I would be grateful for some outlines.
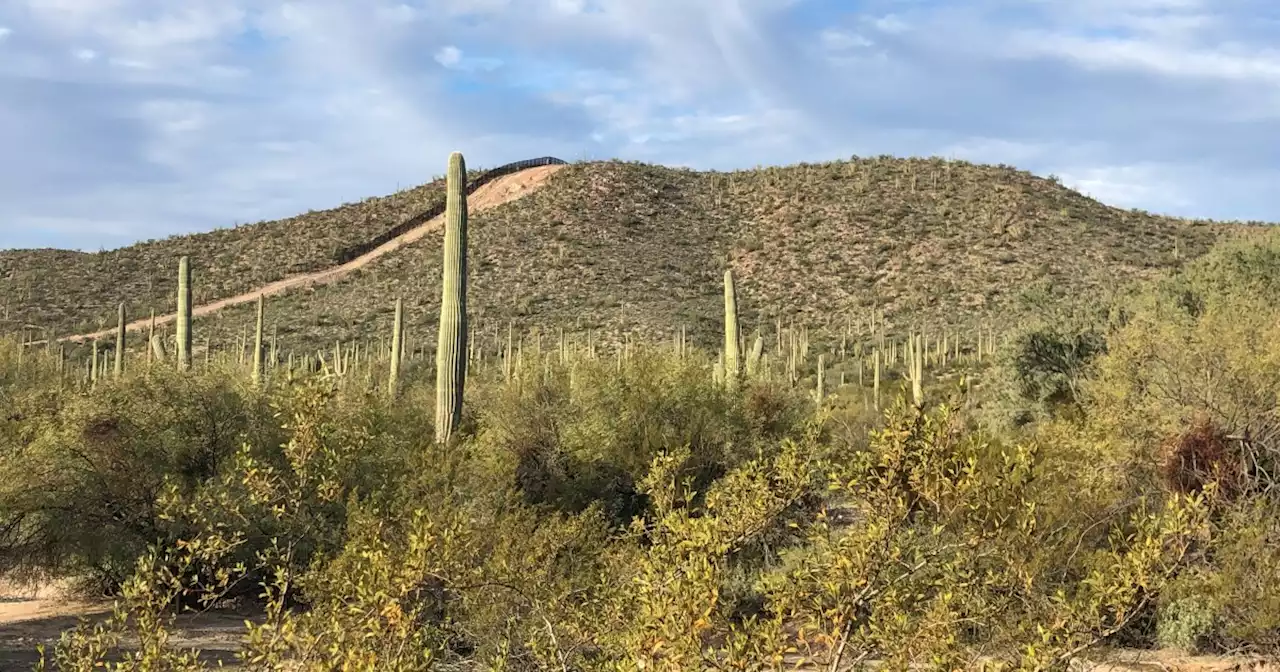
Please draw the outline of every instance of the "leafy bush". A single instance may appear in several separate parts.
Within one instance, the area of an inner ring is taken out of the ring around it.
[[[476,459],[489,462],[488,472],[518,489],[529,503],[550,505],[562,511],[577,512],[598,501],[615,524],[624,525],[646,508],[645,498],[636,490],[651,463],[659,454],[689,448],[681,474],[694,477],[694,489],[700,491],[731,467],[755,456],[761,447],[775,448],[781,437],[793,435],[811,410],[802,395],[758,381],[738,394],[714,383],[702,358],[682,359],[666,351],[637,351],[619,373],[614,362],[585,360],[574,364],[573,371],[485,390],[477,401],[479,433],[473,450]]]
[[[167,489],[189,498],[218,473],[241,445],[275,441],[279,433],[262,398],[225,376],[215,372],[188,376],[147,375],[121,382],[103,381],[90,395],[64,394],[51,404],[48,397],[32,394],[18,410],[35,431],[6,447],[0,466],[0,563],[5,571],[27,573],[44,570],[90,578],[100,588],[112,590],[121,585],[149,544],[172,544],[178,537],[162,516],[159,501]]]

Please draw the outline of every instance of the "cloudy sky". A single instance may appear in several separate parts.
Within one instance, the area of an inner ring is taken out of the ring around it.
[[[448,151],[461,149],[474,167],[545,155],[568,159],[617,157],[701,168],[726,168],[882,154],[950,156],[1058,174],[1068,184],[1111,204],[1189,216],[1280,221],[1280,4],[1269,0],[298,0],[0,0],[0,247],[114,248],[138,240],[290,215],[392,191],[442,173]]]

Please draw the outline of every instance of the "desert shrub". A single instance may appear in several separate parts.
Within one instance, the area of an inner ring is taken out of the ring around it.
[[[1280,408],[1276,391],[1280,389],[1280,307],[1275,298],[1251,293],[1267,283],[1261,278],[1271,271],[1272,254],[1261,251],[1248,252],[1234,244],[1191,265],[1184,274],[1157,284],[1135,301],[1128,322],[1109,337],[1109,352],[1098,361],[1098,376],[1087,387],[1091,421],[1128,444],[1130,452],[1149,469],[1153,482],[1173,437],[1189,437],[1189,427],[1210,423],[1221,435],[1243,438],[1226,442],[1226,448],[1245,451],[1237,456],[1243,463],[1237,467],[1252,479],[1266,479],[1273,485],[1280,470]],[[1197,295],[1193,312],[1171,299],[1187,292]],[[1267,489],[1268,483],[1254,482],[1252,489]],[[1215,442],[1201,442],[1204,449],[1212,449]]]
[[[1216,493],[1228,499],[1235,499],[1248,487],[1245,460],[1238,444],[1213,422],[1207,413],[1201,412],[1191,419],[1187,428],[1164,442],[1159,448],[1157,469],[1161,483],[1169,491],[1183,493],[1202,492],[1212,484]]]
[[[218,588],[219,596],[257,594],[261,581],[277,574],[293,577],[342,550],[347,539],[347,522],[352,508],[374,512],[393,510],[404,500],[414,468],[423,466],[419,454],[425,446],[418,423],[406,423],[406,413],[389,406],[380,397],[364,392],[341,391],[332,380],[314,379],[277,392],[270,403],[281,440],[273,444],[244,444],[227,460],[226,468],[197,492],[187,497],[170,488],[162,502],[166,519],[185,539],[213,537],[229,548],[215,565],[197,567],[196,581],[209,583],[216,574],[234,569],[235,586]],[[284,597],[306,600],[305,591],[293,590]],[[193,583],[190,593],[200,596]]]
[[[1161,647],[1200,653],[1206,648],[1206,641],[1214,633],[1217,617],[1214,607],[1206,597],[1199,595],[1192,595],[1162,605],[1159,613],[1157,629],[1157,640]]]
[[[1280,303],[1272,292],[1280,281],[1280,239],[1273,235],[1222,245],[1178,274],[1150,285],[1130,303],[1128,320],[1108,336],[1108,352],[1098,358],[1097,375],[1085,385],[1085,418],[1068,431],[1104,438],[1094,460],[1113,469],[1118,493],[1204,493],[1210,504],[1210,537],[1194,563],[1160,596],[1153,635],[1163,643],[1198,650],[1248,648],[1273,653],[1280,650],[1277,598],[1278,565],[1258,550],[1276,544],[1280,483]]]
[[[1085,297],[1067,295],[1064,289],[1042,281],[1027,288],[1019,297],[1023,312],[1020,322],[1006,334],[1006,341],[997,352],[992,370],[987,373],[990,383],[982,403],[984,423],[996,430],[1023,427],[1031,423],[1065,415],[1074,417],[1080,414],[1084,382],[1094,374],[1094,361],[1107,350],[1107,333],[1109,327],[1125,320],[1119,296]]]
[[[1035,668],[1060,666],[1070,656],[1121,631],[1185,560],[1201,530],[1196,502],[1177,500],[1151,509],[1141,501],[1113,520],[1101,520],[1102,543],[1090,543],[1062,530],[1063,517],[1045,512],[1059,491],[1044,489],[1054,479],[1070,480],[1070,472],[1059,472],[1061,460],[1046,458],[1038,445],[1008,445],[967,428],[947,407],[926,415],[900,406],[893,409],[884,429],[874,433],[869,448],[834,473],[831,487],[854,522],[842,529],[821,518],[780,570],[765,577],[770,608],[781,620],[801,623],[800,649],[809,659],[826,660],[833,649],[846,660],[880,659],[894,666],[921,664],[947,670],[965,666],[977,659]]]
[[[997,353],[993,368],[989,373],[992,392],[983,402],[987,424],[995,429],[1017,428],[1057,417],[1078,417],[1081,411],[1084,383],[1094,372],[1094,363],[1107,347],[1105,335],[1098,326],[1072,326],[1068,324],[1030,324],[1019,327]]]
[[[294,587],[281,575],[271,586],[273,601],[267,622],[248,631],[244,659],[257,668],[277,669],[286,661],[295,669],[422,670],[463,660],[483,661],[494,669],[545,669],[568,658],[579,658],[586,642],[575,640],[566,625],[579,601],[573,596],[590,591],[597,580],[596,559],[608,540],[603,519],[594,508],[576,516],[540,516],[517,502],[497,509],[444,501],[389,521],[380,516],[355,516],[351,535],[341,554],[297,578]],[[285,611],[281,597],[290,589],[301,589],[307,596],[307,610]]]
[[[27,572],[39,570],[87,577],[107,590],[121,585],[149,544],[175,540],[161,515],[159,500],[167,488],[188,497],[213,477],[242,444],[274,440],[273,422],[262,398],[217,372],[187,376],[149,375],[100,382],[93,394],[66,393],[53,402],[45,395],[32,396],[21,411],[33,415],[27,426],[33,430],[0,455],[0,563],[6,571]]]
[[[763,669],[796,652],[819,658],[838,648],[848,657],[954,666],[982,655],[1031,667],[1050,667],[1127,627],[1182,566],[1201,528],[1198,499],[1174,496],[1158,508],[1139,502],[1103,526],[1101,541],[1068,553],[1079,541],[1042,513],[1044,482],[1059,476],[1035,446],[1008,446],[977,433],[944,408],[928,415],[899,404],[867,446],[849,453],[827,446],[820,416],[700,487],[690,447],[659,449],[635,486],[647,503],[647,512],[620,530],[597,502],[578,513],[551,512],[508,485],[473,488],[468,481],[492,476],[477,455],[482,439],[421,451],[440,474],[415,478],[386,501],[356,500],[342,482],[350,463],[340,456],[361,442],[325,442],[333,396],[320,387],[299,391],[284,450],[288,469],[273,469],[238,452],[234,472],[245,487],[234,496],[196,502],[196,509],[246,512],[269,510],[285,532],[243,564],[244,528],[205,522],[196,536],[143,557],[115,620],[68,634],[54,654],[69,669],[84,669],[116,652],[123,635],[145,623],[133,669],[185,669],[192,656],[169,643],[166,605],[188,590],[210,600],[256,568],[269,596],[268,620],[247,630],[245,656],[250,669],[426,670],[466,663],[507,670]],[[331,529],[340,514],[345,533],[303,567],[288,558],[302,529]]]
[[[547,504],[572,513],[598,501],[616,524],[625,524],[645,509],[645,498],[636,489],[656,455],[688,447],[683,473],[694,478],[695,490],[701,490],[732,466],[755,456],[761,446],[776,447],[779,438],[794,432],[811,410],[801,395],[760,382],[735,393],[713,382],[707,362],[699,357],[684,359],[656,349],[634,352],[620,373],[610,360],[577,362],[571,373],[562,369],[547,378],[535,371],[532,380],[489,389],[477,400],[479,434],[474,448],[477,459],[490,460],[491,473],[518,488],[530,503]]]
[[[1018,396],[1033,406],[1050,414],[1064,407],[1078,406],[1080,399],[1079,384],[1087,376],[1089,364],[1106,349],[1102,334],[1095,330],[1067,333],[1050,328],[1021,333],[1013,342],[1010,355]]]
[[[1220,511],[1215,520],[1215,537],[1211,558],[1181,575],[1161,599],[1159,630],[1162,644],[1195,651],[1230,651],[1245,650],[1271,656],[1280,655],[1280,557],[1262,550],[1276,548],[1280,541],[1280,506],[1272,499],[1253,497]]]

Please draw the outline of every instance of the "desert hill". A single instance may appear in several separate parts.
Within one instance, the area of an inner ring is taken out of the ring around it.
[[[704,172],[614,161],[571,164],[553,173],[543,185],[504,205],[472,212],[470,220],[471,314],[481,328],[496,329],[512,320],[519,326],[664,336],[685,325],[697,339],[711,342],[720,321],[721,275],[726,264],[736,269],[746,328],[781,318],[817,327],[862,320],[874,305],[894,323],[963,323],[1008,315],[1023,287],[1045,279],[1079,296],[1111,290],[1126,280],[1146,277],[1200,255],[1218,239],[1251,226],[1174,218],[1112,208],[1050,180],[1011,168],[945,160],[880,157],[729,172]],[[197,305],[246,292],[294,274],[331,267],[350,258],[352,251],[443,201],[442,179],[400,193],[280,220],[155,241],[93,254],[49,250],[0,252],[0,285],[5,292],[0,331],[43,330],[62,336],[113,327],[116,304],[123,300],[134,318],[175,310],[176,258],[191,255]],[[289,347],[308,348],[386,332],[395,297],[404,297],[411,334],[433,334],[440,274],[440,235],[428,235],[332,284],[286,292],[269,300],[269,318]],[[244,304],[196,320],[197,341],[227,339],[252,321],[252,307]]]

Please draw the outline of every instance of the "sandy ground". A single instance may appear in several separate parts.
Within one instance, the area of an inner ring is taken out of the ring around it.
[[[193,310],[193,317],[204,316],[234,305],[256,302],[259,296],[278,295],[294,288],[327,284],[338,280],[383,256],[420,239],[427,234],[440,231],[443,224],[443,214],[344,264],[319,271],[292,276],[266,285],[246,293],[197,306]],[[482,211],[518,199],[540,186],[564,165],[549,165],[531,168],[495,179],[481,187],[467,198],[468,212]],[[116,328],[65,337],[59,341],[82,341],[106,338],[115,334]],[[150,327],[150,317],[128,323],[125,331],[137,331]],[[176,319],[176,313],[156,317],[156,324],[170,323]]]
[[[38,660],[37,645],[44,643],[52,661],[52,650],[62,632],[74,628],[82,618],[96,623],[110,615],[113,606],[109,600],[89,600],[70,598],[64,586],[46,585],[34,588],[0,581],[0,671],[31,670]],[[179,647],[200,649],[203,659],[215,665],[220,661],[226,666],[235,667],[235,657],[246,619],[256,620],[261,617],[256,613],[219,611],[195,615],[185,615],[178,618],[174,644]]]

